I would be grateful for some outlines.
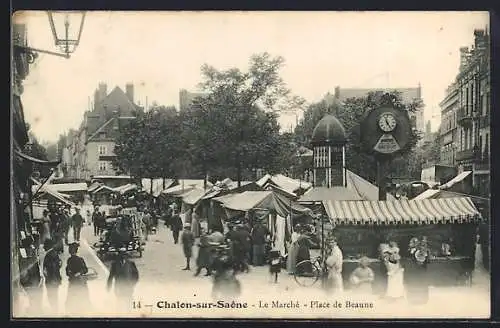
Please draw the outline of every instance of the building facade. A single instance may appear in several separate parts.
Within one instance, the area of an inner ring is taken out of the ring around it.
[[[100,83],[94,94],[94,105],[91,111],[87,111],[84,115],[83,121],[78,130],[70,130],[66,138],[66,148],[63,152],[63,163],[67,176],[88,181],[93,176],[103,175],[112,176],[117,174],[112,162],[115,156],[114,152],[115,140],[119,136],[120,132],[131,120],[135,119],[137,112],[144,110],[134,103],[134,88],[132,84],[127,84],[125,93],[121,88],[116,87],[108,94],[106,84]]]
[[[329,94],[324,98],[329,98],[336,99],[341,102],[351,98],[357,98],[366,97],[371,92],[400,92],[403,102],[408,104],[414,101],[422,101],[422,89],[420,84],[414,88],[372,88],[368,89],[360,88],[341,88],[337,86],[333,95]],[[409,115],[413,125],[419,132],[423,133],[425,132],[424,109],[422,106],[418,111],[409,113]]]
[[[474,30],[474,44],[471,48],[467,47],[460,48],[461,57],[459,71],[450,93],[446,96],[445,100],[453,99],[456,103],[455,107],[456,115],[456,152],[453,163],[458,167],[458,172],[473,171],[473,190],[477,194],[489,197],[490,189],[490,140],[491,136],[490,129],[490,114],[491,110],[490,93],[490,42],[488,32],[484,30]],[[451,107],[451,100],[447,102]],[[446,137],[448,142],[450,137]]]
[[[441,112],[441,124],[440,128],[441,140],[440,164],[455,167],[456,165],[456,156],[459,143],[458,125],[457,117],[459,105],[459,91],[457,83],[453,83],[448,88],[444,99],[440,102]]]

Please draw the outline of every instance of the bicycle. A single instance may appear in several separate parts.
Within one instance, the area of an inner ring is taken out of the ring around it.
[[[310,287],[314,285],[325,273],[323,269],[323,264],[322,257],[318,256],[312,260],[304,260],[298,263],[297,263],[295,271],[294,276],[295,281],[300,285],[304,287]]]

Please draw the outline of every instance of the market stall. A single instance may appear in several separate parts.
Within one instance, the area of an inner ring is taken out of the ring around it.
[[[394,241],[399,245],[403,258],[408,256],[407,249],[410,238],[426,236],[432,257],[429,271],[437,273],[431,279],[435,285],[456,284],[458,277],[462,275],[464,270],[469,270],[473,248],[474,235],[483,218],[469,197],[455,197],[453,198],[413,200],[385,201],[323,201],[324,208],[333,225],[333,233],[336,237],[344,253],[345,262],[343,271],[346,276],[356,268],[359,258],[364,255],[370,257],[375,265],[379,265],[377,260],[378,246],[382,243]]]

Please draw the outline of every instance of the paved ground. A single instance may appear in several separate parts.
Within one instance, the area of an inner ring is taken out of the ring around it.
[[[96,240],[91,227],[83,228],[80,255],[85,258],[89,267],[93,267],[99,273],[99,278],[89,282],[89,290],[94,303],[92,309],[83,312],[91,316],[119,316],[126,315],[138,317],[142,315],[160,317],[218,317],[222,316],[245,317],[284,317],[335,318],[348,317],[352,318],[428,317],[479,317],[484,318],[489,316],[489,297],[486,286],[471,288],[431,288],[431,300],[427,306],[419,307],[410,307],[403,301],[396,303],[388,303],[369,296],[341,295],[330,295],[321,290],[319,282],[315,287],[299,287],[292,277],[283,272],[279,277],[279,284],[274,283],[268,271],[268,267],[252,267],[250,274],[242,274],[238,276],[243,289],[240,302],[248,302],[248,309],[164,309],[157,307],[159,301],[161,305],[178,302],[195,303],[199,302],[212,303],[211,294],[211,278],[203,276],[193,277],[194,271],[182,271],[185,262],[180,244],[175,245],[170,231],[160,224],[158,234],[150,236],[142,258],[134,258],[140,273],[140,281],[136,287],[134,298],[136,306],[131,305],[127,314],[117,312],[114,308],[115,301],[112,293],[106,292],[105,285],[108,274],[109,263],[101,262],[90,247]],[[67,286],[66,279],[60,291],[60,307],[58,316],[62,314]],[[285,308],[287,307],[272,308],[272,301],[294,304],[298,300],[300,307]],[[345,307],[348,299],[351,303],[372,303],[374,308]],[[311,302],[316,300],[330,304],[329,309],[311,307]],[[344,308],[333,308],[334,304],[343,304]],[[268,303],[269,308],[264,307],[264,303]],[[197,250],[195,246],[194,253],[195,257]],[[192,268],[195,267],[193,259]]]

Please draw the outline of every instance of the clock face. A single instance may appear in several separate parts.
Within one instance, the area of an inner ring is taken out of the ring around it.
[[[379,121],[378,123],[381,130],[385,132],[389,132],[393,131],[396,127],[397,123],[395,118],[393,114],[391,113],[385,113],[380,116]]]

